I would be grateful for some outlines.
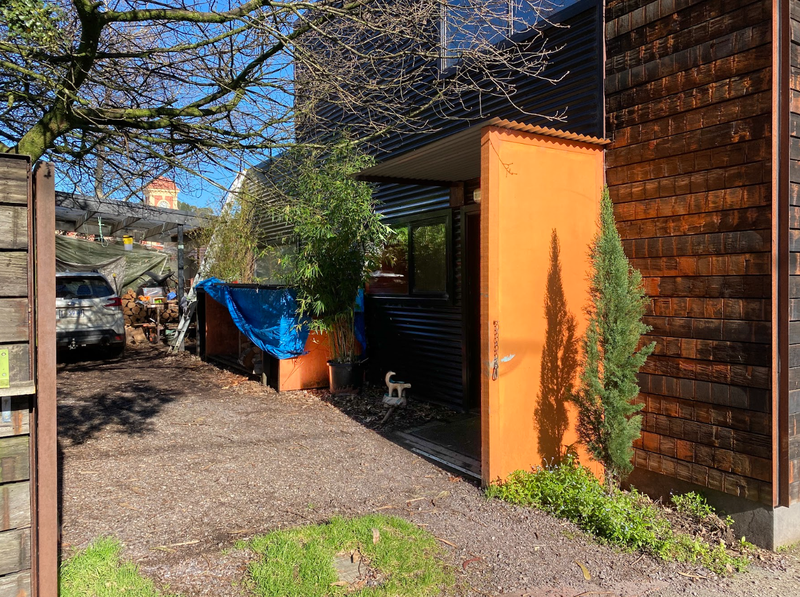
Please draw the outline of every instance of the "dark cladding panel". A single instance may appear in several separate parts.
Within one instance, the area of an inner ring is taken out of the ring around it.
[[[800,501],[800,432],[798,432],[800,421],[800,291],[800,107],[800,37],[800,0],[790,0],[791,37],[790,60],[791,67],[790,94],[789,152],[790,156],[789,243],[790,259],[789,270],[790,278],[789,291],[790,313],[789,333],[790,355],[788,426],[789,430],[788,446],[789,450],[789,495],[792,502]]]
[[[441,187],[432,187],[412,185],[383,184],[376,187],[374,197],[379,203],[378,211],[389,221],[398,220],[442,209],[449,208],[449,190]]]
[[[462,321],[460,308],[444,306],[438,307],[369,297],[367,304],[367,323],[370,346],[369,376],[377,383],[383,383],[383,377],[388,370],[397,372],[397,378],[412,384],[411,397],[438,402],[460,410],[463,406],[464,392],[462,381]]]
[[[613,140],[606,153],[606,174],[625,251],[642,274],[651,303],[646,319],[657,348],[640,372],[644,420],[643,437],[635,443],[637,467],[764,503],[772,504],[771,356],[771,193],[772,49],[770,40],[772,3],[768,0],[715,0],[656,3],[645,0],[609,0],[606,11],[607,55],[606,101],[608,136]]]
[[[582,0],[553,17],[554,25],[543,30],[549,55],[541,77],[512,77],[506,96],[466,93],[461,97],[460,104],[428,111],[422,118],[428,121],[423,131],[391,135],[375,143],[373,151],[379,161],[402,154],[458,132],[469,126],[496,117],[560,129],[591,136],[602,137],[604,133],[603,110],[603,64],[601,3],[596,0]],[[304,131],[300,135],[309,136],[323,135],[325,129],[343,127],[356,122],[361,117],[359,113],[344,114],[337,106],[330,106],[329,110],[321,109],[320,130]]]

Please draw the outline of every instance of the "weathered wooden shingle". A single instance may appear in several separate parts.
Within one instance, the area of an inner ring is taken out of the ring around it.
[[[652,302],[645,319],[658,346],[640,373],[644,421],[642,438],[637,442],[635,463],[642,468],[758,501],[772,502],[771,368],[771,194],[772,92],[771,3],[762,0],[612,1],[607,4],[607,131],[613,142],[607,151],[607,178],[625,251],[642,274]]]

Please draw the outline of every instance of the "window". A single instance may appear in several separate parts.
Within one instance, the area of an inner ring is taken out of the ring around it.
[[[563,9],[576,3],[578,0],[448,0],[443,4],[440,31],[440,41],[442,52],[442,69],[448,69],[456,64],[464,52],[486,43],[494,44],[531,28],[542,18],[548,18]]]
[[[409,271],[408,267],[409,255],[409,225],[395,227],[395,236],[385,248],[382,256],[380,269],[372,273],[372,276],[367,285],[367,293],[374,294],[405,295],[409,293]]]
[[[113,295],[114,291],[104,279],[98,276],[58,276],[56,284],[56,298],[67,299],[105,298]]]
[[[447,253],[446,222],[421,224],[411,228],[410,250],[413,256],[414,272],[412,287],[412,293],[416,294],[425,293],[438,293],[442,294],[447,292]]]
[[[379,271],[374,271],[367,287],[367,293],[374,295],[416,296],[420,297],[443,298],[448,297],[450,272],[448,267],[450,256],[449,242],[450,230],[450,211],[441,215],[399,224],[394,227],[395,233],[394,237],[384,250]]]

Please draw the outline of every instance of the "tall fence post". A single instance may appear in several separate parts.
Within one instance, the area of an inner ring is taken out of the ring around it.
[[[39,162],[34,169],[33,189],[35,268],[34,272],[36,349],[36,392],[31,426],[35,471],[32,551],[33,561],[33,589],[35,597],[54,597],[58,595],[58,482],[56,385],[56,345],[55,332],[56,320],[55,297],[55,207],[54,168],[52,164]]]

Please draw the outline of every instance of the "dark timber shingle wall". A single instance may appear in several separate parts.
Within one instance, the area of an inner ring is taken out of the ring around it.
[[[790,130],[789,151],[791,160],[790,169],[789,243],[790,259],[789,269],[790,277],[789,291],[790,305],[789,340],[790,344],[789,397],[789,436],[788,440],[789,476],[789,496],[792,503],[800,502],[800,0],[790,0],[791,45],[790,50]]]
[[[771,105],[772,91],[771,2],[759,0],[609,0],[606,11],[607,24],[606,99],[608,135],[614,140],[607,152],[607,177],[627,255],[642,272],[652,303],[646,319],[657,348],[640,375],[644,412],[643,437],[636,443],[636,466],[763,503],[772,502],[771,369]]]

